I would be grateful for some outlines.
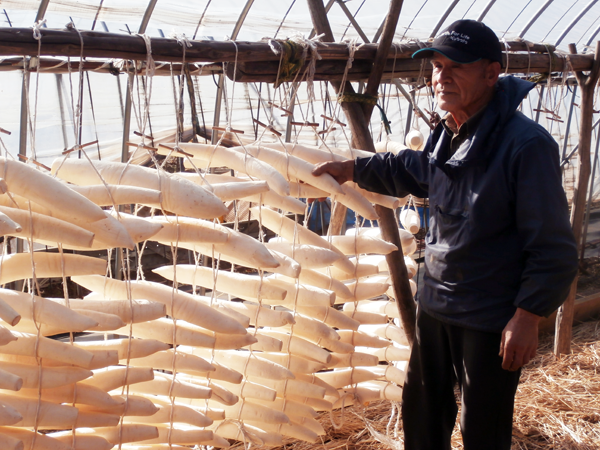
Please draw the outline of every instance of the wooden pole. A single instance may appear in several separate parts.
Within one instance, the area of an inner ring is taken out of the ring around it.
[[[596,84],[600,74],[600,40],[596,46],[592,71],[587,75],[580,71],[574,72],[581,90],[581,97],[580,130],[578,148],[579,167],[577,184],[574,190],[573,202],[571,212],[571,222],[578,250],[581,243],[583,222],[586,206],[587,189],[591,170],[590,152],[592,132],[594,93]],[[554,351],[556,355],[570,353],[574,312],[574,306],[578,277],[576,276],[573,282],[567,299],[557,312]],[[573,55],[577,52],[575,44],[569,44],[569,50]]]
[[[386,256],[403,328],[411,345],[415,335],[416,307],[410,287],[407,270],[404,261],[403,252],[398,230],[398,225],[393,211],[376,205],[376,210],[380,218],[378,220],[383,239],[396,245],[398,250]],[[361,104],[354,102],[344,102],[342,105],[352,132],[352,146],[375,153],[375,149],[371,134],[368,126],[370,115],[366,115]],[[402,5],[402,0],[392,0],[380,46],[388,45],[387,51],[384,46],[376,52],[373,70],[367,89],[377,93],[384,66],[380,61],[385,61],[393,36],[398,19],[390,16],[399,15]],[[318,34],[324,34],[324,40],[330,42],[334,40],[322,0],[307,0],[309,7],[314,27]],[[349,81],[343,87],[340,82],[332,83],[338,95],[342,93],[355,93]]]

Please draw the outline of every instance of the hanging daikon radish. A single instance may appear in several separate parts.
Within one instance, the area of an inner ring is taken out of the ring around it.
[[[8,405],[17,410],[22,417],[22,419],[14,425],[21,427],[34,427],[36,424],[41,428],[47,429],[52,428],[70,428],[74,426],[77,418],[78,412],[76,407],[64,405],[59,405],[46,401],[39,401],[36,399],[26,398],[0,393],[0,403]]]
[[[13,407],[7,404],[0,402],[0,426],[12,425],[22,420],[23,416]]]
[[[343,157],[346,159],[355,159],[358,157],[364,157],[369,158],[373,156],[371,152],[359,149],[348,148],[332,147],[327,148],[333,153]]]
[[[83,404],[99,407],[117,407],[123,403],[125,399],[119,398],[113,398],[107,393],[95,387],[85,385],[78,383],[50,389],[41,389],[42,400],[54,403]],[[39,388],[29,389],[23,389],[19,390],[19,395],[25,398],[29,398],[38,399],[39,393]]]
[[[272,309],[267,307],[245,302],[228,302],[227,306],[247,316],[250,320],[250,325],[257,327],[279,327],[288,324],[293,324],[294,320],[293,316],[290,312]]]
[[[6,328],[2,326],[0,326],[0,346],[4,346],[8,344],[17,340],[19,336],[18,334],[15,334]]]
[[[263,405],[247,400],[230,406],[223,406],[227,418],[246,421],[247,420],[252,420],[258,422],[274,424],[282,424],[289,423],[289,418],[283,413]]]
[[[149,322],[134,324],[132,326],[132,335],[144,339],[149,339],[156,338],[168,344],[176,344],[172,341],[175,339],[177,344],[207,347],[212,349],[215,344],[215,337],[211,336],[202,332],[188,324],[183,324],[182,321],[178,321],[175,336],[173,336],[174,330],[174,325],[172,319],[163,318]],[[116,331],[125,334],[129,334],[129,327]]]
[[[338,391],[332,386],[328,384],[313,374],[297,374],[297,379],[301,381],[321,387],[325,389],[325,396],[333,396],[335,397],[339,395]]]
[[[110,365],[118,364],[118,355],[116,351],[98,350],[90,350],[88,351],[92,356],[91,362],[86,365],[80,366],[87,369],[92,370]],[[9,354],[8,352],[0,353],[0,360],[13,363],[33,365],[37,366],[38,362],[33,355]],[[51,357],[44,357],[41,361],[41,365],[45,367],[60,367],[65,366],[65,362],[54,359]]]
[[[360,346],[380,348],[386,347],[392,344],[390,343],[391,342],[381,338],[361,331],[338,330],[338,334],[340,335],[340,341],[356,346]],[[360,330],[364,327],[368,327],[368,325],[362,325],[358,328]],[[380,327],[379,325],[375,325],[372,327]]]
[[[312,164],[317,164],[332,161],[343,161],[347,159],[331,152],[326,148],[321,148],[305,145],[298,143],[285,143],[276,142],[272,143],[265,143],[264,146],[296,157],[304,160]]]
[[[331,411],[333,406],[332,402],[324,399],[307,398],[302,396],[288,395],[287,400],[295,401],[295,402],[304,404],[311,407],[316,411]]]
[[[71,280],[92,291],[98,292],[108,298],[119,299],[128,298],[129,294],[134,299],[144,299],[158,302],[166,305],[168,314],[177,319],[182,319],[186,321],[220,333],[246,334],[246,330],[235,320],[219,312],[200,301],[197,297],[158,283],[143,281],[135,281],[127,282],[93,276],[74,276]]]
[[[245,423],[223,422],[218,422],[208,427],[214,430],[215,435],[221,436],[225,438],[250,443],[256,446],[274,447],[283,445],[282,435],[278,433],[268,433],[260,428],[254,427]]]
[[[144,441],[145,444],[169,444],[167,443],[186,445],[203,445],[213,439],[213,430],[183,429],[173,426],[156,425],[159,433],[158,437]]]
[[[330,353],[314,344],[304,339],[284,333],[276,331],[262,330],[261,334],[279,339],[283,342],[283,348],[288,349],[289,353],[320,362],[327,365],[331,359]]]
[[[303,214],[306,212],[306,203],[295,198],[281,196],[273,191],[269,191],[262,194],[249,196],[246,196],[240,199],[246,201],[260,204],[285,211],[290,213]]]
[[[92,362],[93,354],[80,348],[74,347],[66,343],[50,339],[43,337],[39,337],[39,343],[37,336],[18,332],[13,332],[13,334],[18,339],[2,346],[2,353],[17,355],[47,357],[64,363],[78,365],[76,366],[86,367]]]
[[[326,366],[330,369],[337,368],[342,368],[362,366],[376,366],[379,362],[379,358],[373,354],[361,353],[356,351],[349,354],[345,354],[333,353],[331,362]]]
[[[0,432],[0,440],[3,444],[3,450],[24,450],[24,446],[23,441],[19,439],[5,434]]]
[[[177,348],[177,352],[171,349],[155,353],[152,355],[141,358],[133,359],[129,361],[129,367],[153,367],[154,369],[167,370],[172,371],[174,366],[177,372],[190,373],[201,373],[214,372],[216,368],[206,360],[198,356],[186,353],[179,349],[181,346]]]
[[[179,143],[179,147],[185,151],[194,155],[192,160],[197,167],[201,167],[206,166],[209,161],[208,167],[228,167],[236,171],[267,181],[270,188],[282,196],[286,196],[290,194],[288,181],[273,167],[249,154],[245,154],[232,149],[219,146],[185,143]],[[193,168],[186,158],[183,165],[187,169]],[[170,151],[159,147],[158,154],[165,154]],[[179,153],[172,156],[182,156]]]
[[[10,390],[13,391],[17,391],[21,389],[23,385],[23,379],[15,374],[0,368],[0,389]]]
[[[414,280],[410,279],[409,278],[409,283],[413,297],[414,297],[417,292],[417,285]],[[385,294],[391,298],[396,299],[396,295],[392,285],[387,291]]]
[[[183,423],[199,427],[205,427],[212,424],[213,420],[200,412],[190,407],[180,404],[171,405],[170,403],[155,400],[158,405],[158,411],[154,414],[150,416],[140,417],[129,417],[124,420],[125,423],[143,423],[148,424],[171,423],[171,413],[174,423]]]
[[[344,393],[353,395],[360,404],[367,405],[371,402],[381,400],[402,401],[402,389],[389,383],[384,387],[382,387],[368,383],[360,383],[355,387],[347,388],[343,389]]]
[[[248,347],[249,350],[253,350],[267,352],[278,352],[282,351],[283,346],[283,342],[281,340],[274,337],[265,335],[260,332],[255,332],[254,335],[258,342]]]
[[[347,272],[334,267],[330,267],[316,270],[319,272],[324,273],[339,281],[342,281],[365,277],[365,276],[374,275],[379,273],[379,269],[377,265],[358,262],[357,258],[350,258],[351,263],[353,264],[355,268],[352,273]],[[364,256],[360,258],[361,261],[369,256]]]
[[[115,414],[94,412],[78,411],[78,416],[74,426],[75,428],[90,427],[118,426],[120,420],[120,416]]]
[[[355,269],[353,265],[342,252],[322,237],[311,231],[297,224],[290,219],[274,211],[267,209],[262,209],[261,212],[262,225],[268,228],[293,243],[313,245],[329,249],[337,253],[341,257],[333,265],[348,273],[353,273]],[[294,241],[295,237],[298,240]]]
[[[293,355],[288,353],[268,352],[255,353],[262,358],[269,360],[287,368],[298,378],[298,374],[311,374],[325,369],[326,365],[322,363],[304,358],[297,355]]]
[[[168,395],[175,397],[198,399],[207,399],[212,397],[212,389],[193,384],[177,379],[173,380],[171,375],[164,375],[156,372],[153,380],[133,384],[129,386],[129,392],[141,394]]]
[[[67,443],[62,442],[49,436],[22,428],[12,427],[3,427],[0,431],[0,438],[2,439],[2,443],[6,442],[8,450],[15,440],[18,440],[22,445],[15,444],[15,449],[53,450],[74,450],[71,446],[71,442]],[[3,439],[6,435],[8,438],[8,442]],[[72,435],[72,431],[68,433]]]
[[[261,281],[260,277],[247,275],[221,270],[214,271],[210,268],[201,266],[179,264],[176,266],[163,266],[155,269],[152,271],[173,282],[176,274],[178,283],[201,286],[210,289],[215,289],[237,297],[249,300],[256,300],[259,296],[264,299],[283,301],[287,294],[287,290]]]
[[[262,400],[253,400],[254,402],[271,408],[286,414],[290,420],[296,422],[300,419],[309,419],[314,420],[318,415],[316,411],[311,407],[301,403],[287,399],[277,398],[273,402],[269,402]]]
[[[12,326],[17,325],[21,319],[21,315],[0,297],[0,319]]]
[[[328,267],[340,258],[339,254],[325,248],[312,245],[293,245],[288,240],[278,237],[270,239],[265,245],[269,249],[282,253],[298,262],[304,270],[314,268]]]
[[[53,173],[62,179],[78,185],[85,186],[102,182],[95,170],[99,172],[105,182],[111,184],[128,185],[162,191],[162,205],[164,209],[180,215],[199,218],[210,219],[226,214],[227,210],[221,201],[213,194],[207,190],[187,180],[165,172],[134,165],[103,161],[94,161],[95,171],[87,161],[83,160],[68,159],[64,162],[58,158],[52,165]]]
[[[89,310],[83,309],[72,308],[73,311],[90,318],[99,323],[96,326],[89,328],[89,331],[112,331],[120,328],[126,325],[126,324],[119,316],[112,314]]]
[[[401,211],[399,216],[402,226],[411,233],[415,234],[419,231],[420,227],[420,218],[418,213],[412,209],[406,208]]]
[[[124,424],[114,427],[102,427],[77,429],[77,435],[94,435],[102,437],[112,444],[117,445],[124,443],[144,441],[158,437],[158,430],[155,426],[138,424]]]
[[[351,353],[355,350],[354,346],[350,343],[339,340],[332,340],[320,338],[321,339],[313,339],[314,342],[318,341],[318,345],[333,352],[338,353]]]
[[[94,372],[94,376],[79,383],[90,386],[94,386],[106,392],[114,390],[123,386],[153,380],[154,378],[154,374],[152,368],[131,367],[113,366]]]
[[[0,361],[0,370],[7,372],[21,379],[22,388],[36,388],[39,386],[43,389],[48,389],[62,386],[84,380],[92,376],[93,372],[87,369],[69,366],[65,367],[42,367],[40,377],[40,367],[32,365]]]
[[[137,358],[142,358],[153,354],[160,351],[164,351],[170,348],[170,344],[154,339],[112,339],[104,341],[76,341],[73,345],[90,351],[99,350],[110,350],[117,351],[119,361],[128,358],[132,359]]]
[[[377,325],[362,325],[359,327],[359,331],[378,336],[387,339],[389,339],[398,344],[406,346],[409,345],[406,335],[403,329],[393,324],[387,324],[383,326]]]
[[[74,433],[70,430],[66,431],[63,431],[45,434],[45,436],[50,437],[72,447],[68,447],[73,450],[110,450],[115,446],[102,437],[89,435],[84,436]]]
[[[276,259],[279,264],[277,268],[268,269],[269,271],[294,279],[298,278],[301,272],[302,268],[300,264],[293,259],[277,251],[273,250],[269,250],[272,256]]]
[[[239,397],[233,393],[216,383],[203,377],[181,375],[179,378],[193,385],[206,387],[211,389],[212,391],[211,401],[220,403],[224,405],[233,405],[239,402]],[[200,400],[194,399],[191,400],[197,404]]]
[[[271,361],[263,359],[257,354],[244,351],[238,351],[232,350],[226,351],[222,350],[213,352],[206,349],[197,349],[196,354],[210,359],[211,353],[214,360],[221,364],[241,372],[246,376],[252,376],[269,379],[278,380],[294,379],[293,373],[284,367]],[[186,352],[186,349],[181,350]]]
[[[390,345],[390,346],[383,348],[376,349],[372,348],[362,347],[356,350],[361,351],[368,352],[378,357],[380,361],[386,361],[390,362],[401,361],[408,361],[410,357],[411,350],[409,346],[398,346]]]
[[[311,443],[317,443],[319,437],[316,433],[309,429],[300,425],[292,423],[280,425],[265,424],[251,419],[247,422],[256,426],[260,426],[268,432],[278,432],[285,436]]]
[[[353,282],[346,285],[353,295],[351,298],[342,299],[340,298],[336,298],[335,304],[358,301],[377,297],[384,294],[388,291],[391,284],[377,281],[371,281],[367,279]]]
[[[218,184],[212,185],[213,193],[223,201],[225,202],[252,196],[255,197],[270,190],[267,181],[237,181],[235,182]]]
[[[295,314],[295,319],[296,323],[293,327],[294,335],[302,337],[308,337],[314,339],[322,338],[332,340],[339,340],[339,336],[335,330],[321,322],[312,318],[303,316],[300,314]],[[291,326],[284,326],[283,329],[291,330]]]
[[[162,195],[159,190],[143,188],[141,187],[121,185],[105,185],[101,184],[97,185],[80,186],[76,184],[72,184],[67,187],[82,195],[97,205],[102,206],[115,206],[127,204],[160,204],[162,200]]]
[[[211,307],[216,310],[233,319],[245,328],[248,328],[250,325],[250,318],[243,314],[237,311],[230,307],[230,304],[235,302],[230,302],[227,300],[212,299],[212,304],[210,304],[210,297],[206,297]],[[202,297],[197,295],[196,295],[196,297]]]
[[[229,382],[237,384],[242,382],[243,378],[242,374],[234,370],[227,368],[227,367],[215,362],[211,363],[215,368],[215,371],[206,374],[206,376],[212,380],[220,380]]]
[[[289,183],[290,187],[290,196],[296,198],[314,198],[319,199],[328,197],[331,194],[308,184],[290,181]]]
[[[246,380],[240,384],[234,384],[221,381],[219,383],[225,388],[236,395],[243,400],[248,399],[255,401],[257,400],[274,401],[277,395],[276,391],[263,385]]]
[[[335,292],[336,296],[339,296],[343,298],[348,298],[352,297],[350,290],[340,281],[332,278],[322,273],[309,269],[303,269],[300,273],[298,277],[301,283],[328,290]],[[294,280],[279,275],[275,275],[270,278],[278,278],[288,282],[294,282]]]
[[[375,368],[368,368],[373,370],[352,367],[352,368],[343,369],[327,372],[319,372],[316,376],[337,389],[366,381],[374,380],[380,377],[374,373]]]
[[[228,230],[224,227],[215,223],[203,220],[186,217],[160,216],[156,216],[148,220],[162,225],[163,227],[152,239],[156,241],[171,243],[181,242],[214,244],[225,243],[229,238]]]
[[[309,306],[299,306],[295,309],[300,313],[321,321],[332,327],[349,330],[358,330],[359,322],[348,317],[341,312],[331,307]]]
[[[397,303],[388,301],[378,301],[364,300],[366,301],[361,301],[356,304],[354,303],[348,303],[344,304],[343,309],[344,312],[349,311],[353,311],[368,312],[382,314],[392,318],[399,318],[399,314],[398,307]]]
[[[351,182],[346,182],[349,184],[358,192],[366,198],[370,202],[374,204],[380,205],[390,209],[394,210],[405,205],[408,199],[408,196],[401,198],[394,197],[373,192],[368,191],[359,187],[358,184]]]
[[[374,373],[378,375],[378,379],[381,379],[396,383],[400,386],[404,385],[405,372],[391,365],[385,366],[379,366],[370,368]]]
[[[58,242],[83,247],[91,247],[94,237],[93,233],[83,228],[65,221],[33,212],[0,206],[0,212],[20,224],[20,229],[9,233],[0,233],[1,234],[8,234],[25,239],[33,237],[34,242],[40,239],[52,242]]]
[[[388,323],[388,317],[383,314],[373,313],[358,311],[344,311],[344,314],[359,322],[362,325],[366,324],[373,325],[382,325]]]
[[[332,195],[332,201],[336,201],[351,209],[363,217],[369,220],[378,220],[379,217],[373,206],[363,195],[353,188],[351,184],[346,183],[341,186],[344,195]]]
[[[138,419],[156,414],[159,409],[153,402],[157,402],[156,397],[151,400],[145,397],[129,394],[126,396],[111,396],[120,404],[107,407],[102,407],[77,404],[77,406],[80,411],[118,414],[119,415],[135,417],[136,421]]]
[[[100,274],[105,274],[106,270],[107,262],[99,258],[95,258],[81,255],[69,254],[57,254],[51,253],[35,252],[33,255],[37,278],[46,278],[79,275]],[[2,262],[2,269],[0,273],[0,284],[5,284],[13,281],[25,279],[32,277],[32,256],[28,253],[14,253],[16,254],[4,255]]]
[[[292,424],[299,425],[310,430],[315,433],[319,436],[322,436],[327,434],[324,429],[322,425],[315,419],[297,416],[293,414],[288,415]]]
[[[276,286],[284,289],[288,292],[284,300],[275,301],[267,298],[263,299],[263,303],[287,306],[301,305],[308,306],[332,306],[337,298],[334,292],[306,284],[296,284],[287,282],[280,278],[264,277],[263,284]]]
[[[10,192],[27,198],[49,209],[61,208],[62,214],[88,222],[101,220],[105,217],[101,208],[52,177],[23,163],[0,158],[0,173],[3,173]],[[89,165],[85,160],[85,165]]]
[[[79,311],[83,310],[100,312],[102,313],[116,315],[125,323],[136,323],[150,321],[162,317],[166,314],[166,305],[157,302],[145,300],[111,300],[104,301],[102,300],[74,299],[69,300],[70,307],[74,310]],[[60,304],[66,305],[65,299],[48,299]]]
[[[385,255],[397,250],[396,246],[381,239],[368,236],[358,235],[346,235],[344,236],[331,236],[330,239],[333,245],[346,255],[352,255],[372,253]]]
[[[117,213],[114,209],[110,209],[110,214],[124,226],[135,243],[142,242],[151,238],[157,234],[162,228],[162,224],[157,223],[134,215],[121,212]]]

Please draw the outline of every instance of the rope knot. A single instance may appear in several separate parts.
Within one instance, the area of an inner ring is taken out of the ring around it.
[[[41,29],[46,23],[46,19],[42,19],[44,20],[39,20],[34,23],[32,28],[33,34],[33,38],[39,41],[42,38]]]

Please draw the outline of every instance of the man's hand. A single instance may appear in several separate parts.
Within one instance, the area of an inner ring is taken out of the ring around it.
[[[538,345],[538,325],[541,317],[520,308],[518,308],[512,319],[508,323],[504,329],[502,335],[499,355],[503,357],[502,368],[511,371],[515,371],[527,363],[535,356]]]
[[[352,181],[354,173],[354,159],[341,162],[337,161],[333,162],[328,162],[317,164],[312,171],[312,175],[317,176],[327,173],[333,177],[340,185],[348,181]]]

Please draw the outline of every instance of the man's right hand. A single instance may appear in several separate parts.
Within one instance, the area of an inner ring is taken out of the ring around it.
[[[312,175],[317,176],[327,173],[333,177],[340,185],[348,181],[352,181],[354,173],[354,160],[348,160],[342,162],[338,161],[321,163],[315,166],[315,167],[312,171]]]

